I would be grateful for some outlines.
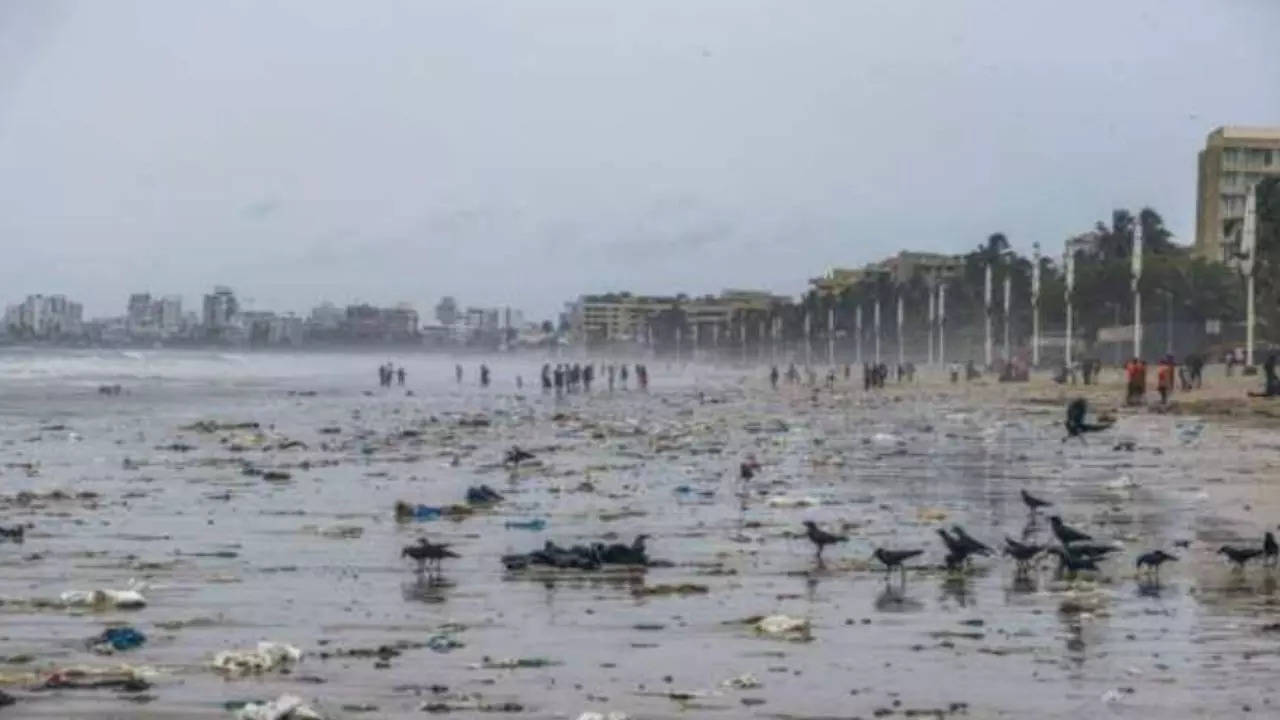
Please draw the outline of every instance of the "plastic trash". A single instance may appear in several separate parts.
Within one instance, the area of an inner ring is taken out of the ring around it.
[[[505,526],[509,529],[516,529],[536,531],[544,530],[547,526],[547,522],[543,519],[539,518],[515,521],[506,521]]]
[[[447,653],[457,648],[463,647],[465,645],[447,633],[443,633],[432,636],[427,642],[427,647],[436,652],[441,653]]]
[[[139,647],[146,642],[146,636],[133,627],[110,627],[98,636],[90,640],[90,646],[97,652],[126,651]]]
[[[145,607],[147,602],[140,592],[134,589],[122,590],[99,589],[95,590],[75,590],[63,592],[60,597],[61,601],[68,606],[75,607],[110,608],[131,609]]]
[[[577,720],[630,720],[630,716],[620,711],[612,711],[605,713],[591,711],[587,711],[579,715]]]
[[[238,712],[236,716],[239,720],[323,720],[323,716],[305,704],[301,698],[288,694],[283,694],[275,700],[265,703],[246,703]]]
[[[762,688],[762,684],[756,677],[749,673],[745,673],[736,677],[728,679],[722,683],[724,687],[741,690]]]
[[[412,505],[401,502],[396,503],[396,518],[401,519],[428,520],[439,519],[443,514],[443,508],[436,506],[420,505]]]
[[[793,497],[780,495],[771,497],[766,500],[766,504],[770,507],[777,508],[788,508],[811,507],[819,504],[819,501],[815,498],[807,496]]]
[[[224,651],[217,654],[214,659],[212,665],[215,669],[232,675],[240,675],[266,672],[282,668],[300,662],[303,653],[295,647],[284,643],[263,641],[258,643],[256,650],[248,651]]]
[[[754,622],[753,626],[758,633],[765,635],[790,639],[809,639],[811,628],[810,621],[806,619],[793,617],[782,614],[775,614],[760,618]]]

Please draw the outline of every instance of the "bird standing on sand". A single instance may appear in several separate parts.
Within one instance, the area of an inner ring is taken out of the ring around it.
[[[1280,545],[1278,545],[1275,537],[1271,531],[1267,531],[1264,536],[1263,551],[1265,564],[1274,565],[1280,560]]]
[[[993,555],[990,547],[972,537],[959,525],[953,525],[952,531],[958,543],[959,543],[972,554],[979,554],[987,556]]]
[[[1226,556],[1239,570],[1243,570],[1247,562],[1264,554],[1263,548],[1243,548],[1224,545],[1219,549],[1218,553]]]
[[[1097,571],[1098,568],[1093,558],[1082,555],[1077,555],[1073,553],[1068,549],[1058,548],[1051,548],[1046,551],[1058,556],[1059,560],[1058,572],[1060,576],[1064,570],[1069,571],[1074,576],[1077,572],[1084,571]]]
[[[1005,554],[1014,558],[1017,563],[1017,572],[1024,573],[1029,569],[1031,561],[1044,549],[1041,546],[1032,544],[1024,544],[1006,536],[1005,539]]]
[[[1084,433],[1104,430],[1110,427],[1111,423],[1090,424],[1085,422],[1087,411],[1087,401],[1083,398],[1077,398],[1069,403],[1067,407],[1065,425],[1068,435],[1064,438],[1063,442],[1073,437],[1078,437],[1084,443]]]
[[[531,453],[522,449],[518,446],[512,446],[506,453],[504,457],[504,464],[509,465],[517,466],[522,462],[533,459],[536,457]]]
[[[432,544],[425,537],[420,539],[416,545],[405,546],[402,550],[402,557],[410,557],[418,563],[418,572],[421,573],[429,563],[439,572],[443,559],[448,558],[459,558],[457,554],[448,549],[449,544]]]
[[[804,521],[808,539],[815,545],[816,549],[815,557],[820,563],[822,558],[822,553],[826,545],[847,542],[847,536],[841,536],[821,530],[813,521]]]
[[[874,553],[874,557],[882,563],[886,569],[886,579],[894,568],[898,568],[902,573],[903,580],[905,581],[905,566],[902,564],[907,560],[923,554],[923,550],[918,549],[908,550],[889,550],[882,548],[878,548]]]
[[[1041,508],[1051,506],[1052,503],[1036,497],[1032,495],[1024,489],[1021,492],[1021,497],[1024,503],[1028,508],[1030,512],[1035,513]]]
[[[752,480],[759,471],[761,466],[754,455],[748,455],[746,459],[740,463],[739,472],[739,480],[745,482]]]
[[[1170,561],[1178,561],[1177,557],[1164,552],[1163,550],[1158,549],[1139,556],[1136,561],[1136,568],[1141,571],[1144,567],[1158,580],[1160,566],[1164,563]]]
[[[1064,524],[1058,514],[1050,517],[1051,526],[1055,535],[1063,545],[1067,545],[1073,542],[1085,540],[1092,540],[1092,536],[1082,532]]]

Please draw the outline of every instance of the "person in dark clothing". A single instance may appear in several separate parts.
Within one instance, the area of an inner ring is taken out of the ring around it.
[[[490,372],[486,364],[482,364],[480,367],[480,383],[481,387],[488,387],[490,382]]]
[[[620,381],[623,389],[627,390],[629,372],[627,364],[622,364],[619,371]]]
[[[844,379],[847,381],[851,379],[851,366],[848,362],[844,366]]]
[[[461,384],[463,380],[463,367],[459,364],[455,366],[455,371],[456,383]]]
[[[559,395],[564,391],[565,383],[565,370],[563,364],[559,364],[555,367],[554,374],[554,384],[557,396]]]
[[[544,392],[548,391],[552,388],[551,371],[549,363],[545,363],[542,367],[541,376],[542,388]]]
[[[400,367],[397,371],[397,380],[399,386],[404,386],[406,381],[406,372],[404,368]]]
[[[778,385],[779,377],[779,372],[777,366],[773,366],[770,371],[769,378],[772,388],[776,390]]]
[[[1263,393],[1256,393],[1250,392],[1248,396],[1255,397],[1272,397],[1280,395],[1280,378],[1277,377],[1276,366],[1277,368],[1277,354],[1273,352],[1269,354],[1263,365],[1265,377],[1265,384]]]
[[[864,362],[863,369],[863,373],[864,391],[868,391],[871,389],[873,382],[873,373],[870,365]]]
[[[1203,356],[1197,354],[1187,357],[1186,364],[1188,371],[1190,385],[1197,389],[1202,388],[1202,375],[1205,362]],[[1191,387],[1186,388],[1191,390]]]
[[[589,393],[591,389],[591,384],[594,378],[594,372],[593,365],[589,364],[583,369],[583,386],[585,392]]]
[[[615,387],[616,371],[616,367],[611,363],[607,368],[608,388],[611,393]]]
[[[1087,401],[1083,398],[1077,398],[1069,403],[1067,407],[1065,425],[1068,434],[1063,442],[1072,437],[1078,437],[1083,441],[1083,433],[1100,431],[1109,428],[1112,423],[1098,423],[1092,424],[1085,422],[1087,411]]]
[[[789,384],[794,384],[800,381],[800,376],[795,364],[791,363],[789,366],[786,377]]]
[[[637,382],[640,390],[647,391],[648,387],[648,375],[647,366],[642,364],[636,364],[636,372]]]

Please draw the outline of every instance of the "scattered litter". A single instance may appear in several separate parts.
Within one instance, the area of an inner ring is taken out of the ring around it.
[[[351,539],[360,538],[363,534],[363,527],[355,525],[334,525],[320,530],[318,534],[324,537],[344,539]]]
[[[155,674],[153,670],[125,665],[111,667],[74,666],[56,670],[49,674],[40,684],[38,689],[95,689],[108,688],[131,692],[141,692],[151,687],[150,679]]]
[[[447,633],[443,633],[432,636],[427,642],[427,647],[436,652],[441,653],[447,653],[458,648],[464,647],[465,645]]]
[[[494,659],[486,656],[481,663],[470,665],[471,669],[521,669],[547,667],[561,664],[547,658],[536,657],[528,658],[516,658]]]
[[[917,520],[921,522],[941,522],[946,520],[948,516],[947,512],[939,508],[920,508],[917,512]]]
[[[543,531],[547,526],[546,520],[538,518],[528,520],[507,521],[504,526],[509,529],[515,529],[537,531]]]
[[[762,684],[756,677],[749,673],[745,673],[736,677],[728,679],[721,684],[724,687],[741,690],[754,689],[762,688]]]
[[[752,626],[759,634],[777,638],[799,641],[812,640],[810,620],[792,617],[784,614],[776,614],[768,616],[749,618],[744,621]]]
[[[610,711],[606,713],[587,711],[579,715],[577,720],[630,720],[630,716],[623,712],[619,711]]]
[[[248,651],[224,651],[217,654],[211,664],[215,669],[231,675],[240,675],[261,673],[283,668],[299,662],[303,653],[295,647],[284,643],[263,641],[258,643],[256,650]]]
[[[98,609],[116,608],[123,609],[133,609],[145,607],[147,602],[141,593],[135,589],[119,590],[101,589],[95,590],[74,590],[63,592],[60,597],[61,601],[69,607],[86,607]]]
[[[664,584],[634,588],[631,595],[639,597],[677,595],[704,594],[709,592],[708,586],[700,584],[686,583],[679,584]]]
[[[288,694],[283,694],[275,700],[265,703],[246,703],[237,713],[238,720],[324,720],[320,714],[305,704],[301,698]]]
[[[146,640],[146,636],[134,628],[125,626],[109,628],[105,630],[98,636],[91,639],[88,643],[92,650],[101,654],[109,654],[114,651],[127,651],[141,646]]]
[[[765,502],[769,507],[778,508],[794,508],[815,506],[819,504],[819,500],[815,498],[807,496],[794,497],[777,495],[779,496],[772,496]]]

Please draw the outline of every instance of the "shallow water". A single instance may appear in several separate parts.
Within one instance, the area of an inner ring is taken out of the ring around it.
[[[1266,430],[1210,425],[1194,439],[1177,428],[1196,419],[1135,414],[1087,445],[1060,443],[1060,408],[1010,406],[994,392],[927,384],[869,395],[849,385],[815,396],[799,387],[773,391],[728,369],[652,366],[652,390],[555,397],[538,391],[536,365],[494,361],[494,387],[454,384],[451,360],[404,357],[413,396],[375,388],[376,356],[27,352],[0,356],[0,524],[33,523],[23,544],[0,543],[0,678],[71,665],[148,665],[158,672],[145,693],[86,690],[35,691],[32,678],[3,686],[20,704],[2,711],[17,717],[231,717],[223,703],[295,692],[332,717],[419,717],[425,704],[478,693],[485,704],[520,703],[522,718],[576,717],[584,711],[625,711],[633,717],[868,717],[922,710],[975,717],[1219,717],[1270,712],[1280,633],[1263,630],[1276,620],[1276,573],[1256,566],[1235,574],[1213,553],[1224,542],[1256,543],[1280,515],[1271,483],[1280,449]],[[1007,560],[984,557],[962,578],[933,570],[945,554],[934,530],[957,522],[993,546],[1005,535],[1048,541],[1048,522],[1031,522],[1017,492],[1023,488],[1051,500],[1070,524],[1125,545],[1096,583],[1056,584],[1049,564],[1022,583]],[[497,559],[505,552],[651,533],[650,555],[674,564],[636,573],[507,573]],[[289,641],[307,654],[291,673],[229,680],[208,669],[216,651],[251,647],[259,640]],[[462,502],[466,487],[481,482],[507,495],[505,504],[465,519],[397,524],[390,511],[396,500],[439,505]],[[29,606],[69,589],[124,588],[132,578],[148,583],[146,609],[97,612]],[[424,533],[463,555],[445,566],[443,582],[426,582],[399,555],[400,548]],[[411,648],[377,668],[377,658],[320,657],[320,653],[428,639],[450,622],[462,647],[446,652]],[[735,620],[774,612],[810,619],[814,640],[802,643],[759,637]],[[83,642],[113,623],[129,623],[148,635],[145,646],[107,658],[90,653]],[[876,546],[926,548],[921,564],[890,584],[868,558]],[[805,518],[846,530],[850,542],[828,549],[825,567],[817,567],[800,525]],[[1164,568],[1159,588],[1133,579],[1133,558],[1158,546],[1181,557]],[[510,473],[498,464],[513,443],[533,450],[544,464]],[[707,594],[637,598],[637,586],[706,584]],[[198,420],[260,423],[263,429],[204,433],[180,429]],[[736,467],[749,451],[764,465],[741,501]],[[17,491],[97,492],[97,498],[14,502]],[[485,658],[549,658],[550,667],[475,669]],[[549,522],[543,533],[505,528],[505,522],[538,517]],[[493,419],[489,428],[458,427],[458,418],[477,412]],[[244,466],[291,472],[286,482],[243,473]],[[770,496],[814,499],[815,507],[777,507]],[[1064,599],[1080,595],[1091,612],[1060,613]],[[742,690],[722,684],[748,672],[762,687]],[[360,537],[329,537],[323,530],[358,525]],[[123,384],[121,397],[99,396],[98,384]],[[1134,452],[1112,449],[1115,439],[1135,440]],[[286,438],[307,446],[275,449]]]

